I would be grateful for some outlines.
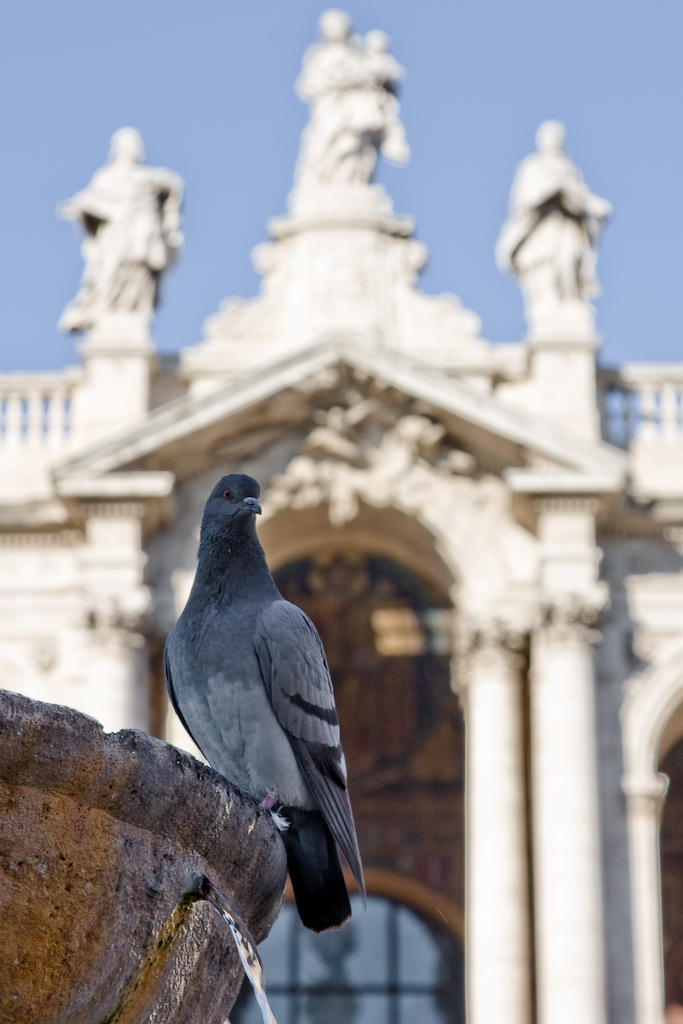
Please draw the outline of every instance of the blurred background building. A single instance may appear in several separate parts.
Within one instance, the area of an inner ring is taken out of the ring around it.
[[[228,299],[206,320],[203,341],[172,356],[159,356],[149,334],[162,278],[182,246],[182,180],[173,172],[145,164],[141,135],[129,127],[115,132],[106,164],[60,211],[81,231],[84,268],[80,290],[62,314],[63,330],[83,333],[80,365],[61,371],[0,376],[0,686],[90,713],[111,730],[136,726],[193,751],[166,698],[162,666],[163,642],[190,592],[203,502],[216,479],[226,472],[248,472],[262,483],[264,514],[259,532],[281,592],[309,612],[322,634],[334,680],[370,900],[344,931],[313,940],[286,909],[263,948],[274,1005],[281,1021],[405,1022],[491,1024],[660,1024],[683,1016],[683,364],[632,363],[610,371],[596,366],[596,250],[611,204],[593,193],[566,151],[564,127],[553,120],[539,126],[535,151],[518,167],[496,253],[499,267],[519,281],[528,330],[522,342],[494,345],[481,336],[479,318],[452,295],[428,296],[417,285],[428,252],[373,175],[378,156],[401,165],[410,155],[396,94],[402,71],[381,31],[355,36],[347,14],[331,10],[321,17],[319,40],[307,50],[296,89],[310,107],[286,214],[269,222],[270,240],[253,251],[262,287],[255,299]],[[256,1019],[247,998],[233,1014],[235,1024]]]

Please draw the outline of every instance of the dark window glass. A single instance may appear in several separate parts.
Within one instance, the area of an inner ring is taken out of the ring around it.
[[[315,936],[302,927],[293,905],[287,905],[260,950],[264,962],[269,999],[280,1024],[456,1024],[464,1024],[463,957],[460,945],[448,931],[428,922],[404,905],[376,896],[369,896],[365,912],[358,896],[352,896],[353,918],[342,930]],[[260,1024],[261,1016],[250,988],[246,982],[230,1017],[232,1024]]]

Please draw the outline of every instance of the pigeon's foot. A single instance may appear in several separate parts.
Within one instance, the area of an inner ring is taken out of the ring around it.
[[[277,795],[273,793],[269,793],[259,805],[261,809],[269,811],[276,827],[282,832],[287,830],[290,826],[290,822],[281,814],[273,808],[277,800]]]
[[[289,829],[290,825],[290,821],[277,811],[271,810],[271,816],[274,823],[279,831],[283,832]]]

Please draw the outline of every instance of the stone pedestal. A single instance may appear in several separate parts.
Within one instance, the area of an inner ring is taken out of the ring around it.
[[[395,215],[391,201],[381,186],[367,183],[350,183],[306,188],[298,186],[289,197],[290,214],[270,221],[269,228],[273,241],[257,246],[251,257],[263,279],[260,294],[251,300],[227,298],[217,313],[206,320],[204,341],[181,353],[181,372],[195,395],[205,393],[230,380],[281,361],[306,348],[351,337],[370,345],[381,345],[447,371],[458,369],[487,389],[492,361],[491,346],[480,338],[480,318],[462,306],[456,295],[424,296],[415,287],[418,274],[428,260],[426,246],[411,237],[414,227],[412,219]]]
[[[148,413],[151,365],[156,350],[149,336],[149,318],[132,314],[111,314],[88,335],[79,350],[83,360],[83,380],[74,391],[72,422],[75,443],[79,446],[88,445],[100,438],[119,431],[141,420]]]
[[[467,658],[465,697],[467,738],[466,788],[466,947],[467,1017],[469,1024],[530,1024],[530,987],[528,877],[522,694],[519,657],[510,647],[510,638],[495,630],[473,636],[471,652]]]
[[[591,331],[582,336],[553,336],[549,329],[544,335],[534,334],[529,339],[529,383],[533,398],[536,413],[553,421],[558,422],[585,437],[596,439],[600,438],[600,419],[597,400],[596,375],[596,353],[601,340]]]
[[[132,729],[106,736],[97,722],[70,709],[40,703],[0,690],[0,1018],[4,1024],[105,1024],[224,1024],[244,977],[228,927],[198,894],[198,883],[204,875],[219,888],[259,942],[266,936],[282,904],[286,870],[285,850],[269,814],[232,789],[220,775],[164,743]]]

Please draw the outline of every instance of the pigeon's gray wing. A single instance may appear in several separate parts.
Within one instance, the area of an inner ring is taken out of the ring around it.
[[[255,647],[268,692],[278,720],[287,733],[309,787],[328,825],[346,858],[362,893],[365,889],[361,862],[346,781],[346,772],[331,679],[322,643],[314,625],[301,609],[283,599],[270,604],[262,614],[256,628]]]

